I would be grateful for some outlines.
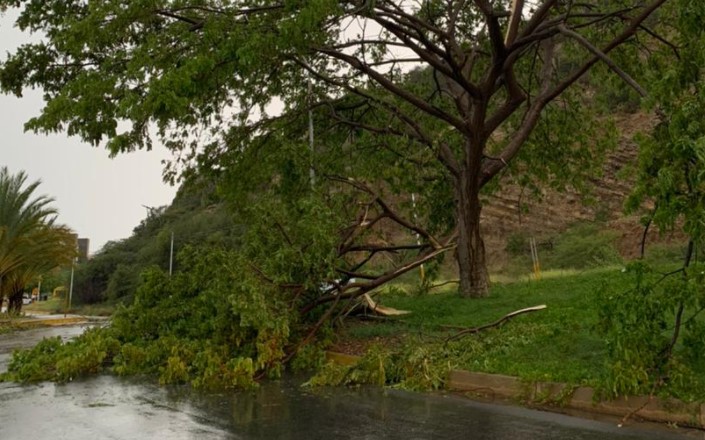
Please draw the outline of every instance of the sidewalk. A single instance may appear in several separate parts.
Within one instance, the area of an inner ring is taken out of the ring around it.
[[[30,314],[23,317],[10,319],[1,322],[6,323],[14,327],[23,328],[29,328],[51,326],[76,325],[91,322],[97,322],[106,321],[108,317],[92,316],[87,316],[71,314]]]

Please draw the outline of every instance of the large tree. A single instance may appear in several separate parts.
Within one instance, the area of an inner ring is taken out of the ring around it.
[[[349,129],[348,143],[355,145],[354,135],[371,134],[389,144],[403,145],[405,156],[421,155],[420,166],[441,170],[432,176],[443,179],[452,190],[455,229],[438,238],[412,218],[401,216],[360,176],[322,175],[321,180],[340,182],[372,197],[356,215],[353,227],[343,232],[339,252],[366,251],[370,254],[416,248],[412,245],[378,247],[350,242],[375,219],[386,218],[414,233],[422,244],[417,258],[357,286],[356,295],[455,247],[462,295],[476,297],[488,294],[488,277],[480,225],[480,191],[512,165],[531,142],[550,108],[586,101],[564,99],[568,90],[600,63],[643,94],[643,89],[610,57],[622,46],[634,47],[636,34],[643,33],[646,46],[668,43],[659,33],[660,21],[650,19],[668,0],[591,0],[577,3],[571,0],[429,0],[417,2],[398,0],[352,1],[328,0],[299,1],[283,0],[102,0],[0,0],[0,8],[20,7],[19,28],[41,32],[41,42],[21,46],[0,67],[1,90],[21,95],[25,87],[42,87],[46,103],[41,115],[28,123],[27,128],[38,131],[64,130],[96,145],[105,140],[112,154],[151,146],[150,136],[156,134],[186,162],[196,161],[220,170],[220,158],[246,152],[254,139],[277,135],[282,119],[268,116],[276,103],[285,115],[306,118],[309,109],[328,116],[328,124]],[[532,142],[538,154],[537,166],[569,163],[569,157]],[[425,71],[430,87],[414,87],[410,71]],[[544,126],[544,133],[553,149],[551,126]],[[379,215],[367,216],[374,205]],[[331,150],[318,147],[318,155]]]

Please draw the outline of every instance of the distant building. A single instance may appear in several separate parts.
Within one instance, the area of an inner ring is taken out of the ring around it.
[[[89,256],[89,238],[77,238],[78,254],[78,258],[79,262],[84,262],[88,260]]]

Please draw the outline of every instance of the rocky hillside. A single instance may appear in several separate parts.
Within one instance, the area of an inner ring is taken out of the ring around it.
[[[605,162],[602,177],[593,180],[594,188],[587,201],[582,195],[570,190],[563,192],[548,190],[544,191],[542,200],[529,199],[519,187],[510,187],[500,193],[490,197],[483,210],[483,228],[486,239],[486,247],[491,261],[501,261],[509,238],[514,234],[534,237],[539,241],[549,242],[552,236],[566,229],[572,224],[582,221],[604,221],[608,228],[615,230],[619,233],[618,249],[623,256],[632,257],[638,254],[643,229],[637,216],[624,217],[623,206],[626,196],[630,193],[632,181],[620,171],[636,160],[637,150],[633,138],[636,133],[646,130],[656,122],[654,117],[640,113],[619,115],[615,121],[620,137],[618,148],[609,155]],[[658,235],[655,230],[652,234],[655,240]]]

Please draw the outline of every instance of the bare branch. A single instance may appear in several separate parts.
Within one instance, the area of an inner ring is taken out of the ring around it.
[[[643,97],[647,97],[647,92],[628,74],[624,71],[611,59],[581,35],[567,28],[563,25],[559,25],[558,30],[563,34],[577,41],[578,42],[610,67],[610,69],[614,72]]]
[[[531,312],[543,310],[548,307],[545,305],[541,305],[518,310],[510,313],[504,316],[498,320],[492,323],[483,325],[478,327],[464,329],[446,338],[446,342],[458,339],[465,335],[478,333],[483,330],[490,328],[499,326],[505,322],[519,315]]]
[[[306,305],[301,309],[301,313],[305,314],[317,307],[331,301],[338,301],[338,298],[342,299],[358,297],[404,274],[436,258],[440,255],[450,250],[455,248],[455,245],[447,244],[444,247],[430,251],[417,257],[412,261],[386,272],[370,282],[357,282],[349,284],[343,287],[344,291],[340,293],[336,292],[332,294],[324,295]]]
[[[371,251],[378,252],[392,252],[392,253],[403,250],[419,250],[428,247],[428,245],[420,244],[397,245],[389,246],[384,246],[369,244],[365,244],[361,245],[351,246],[346,249],[346,252],[367,252]]]
[[[354,56],[327,48],[322,47],[317,49],[318,51],[334,58],[345,62],[355,69],[364,73],[384,88],[395,95],[411,104],[417,108],[430,115],[446,122],[465,134],[469,134],[469,129],[465,123],[460,119],[425,101],[414,94],[396,84],[390,79],[384,75],[378,72]]]
[[[518,28],[522,18],[524,7],[524,0],[512,0],[511,10],[511,14],[507,31],[505,39],[505,45],[507,46],[511,45],[516,38],[518,32]]]
[[[680,59],[680,55],[678,46],[668,40],[646,26],[642,25],[641,24],[640,28],[652,37],[667,46],[670,47],[677,59]]]
[[[525,114],[523,122],[499,156],[501,160],[488,162],[483,165],[481,184],[484,185],[513,159],[535,127],[545,106],[577,81],[595,64],[603,59],[599,56],[595,55],[557,85],[544,91],[539,95]],[[626,41],[634,35],[646,19],[668,0],[654,0],[637,16],[632,19],[626,28],[599,52],[606,55],[611,51]]]

